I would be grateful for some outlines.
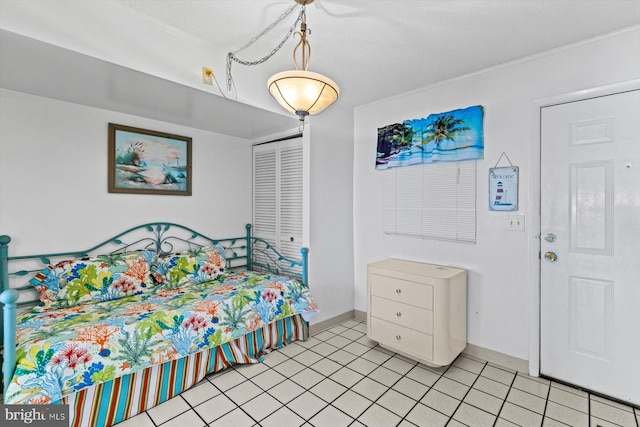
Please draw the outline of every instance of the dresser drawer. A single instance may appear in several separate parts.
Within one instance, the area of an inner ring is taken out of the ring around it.
[[[371,315],[375,317],[425,333],[429,334],[433,334],[433,311],[386,299],[376,296],[371,296]]]
[[[419,332],[373,317],[371,317],[370,336],[372,339],[397,350],[419,356],[425,359],[433,359],[433,336]]]
[[[433,286],[422,284],[374,274],[369,274],[369,283],[371,295],[382,297],[391,300],[419,307],[430,310],[433,308]]]

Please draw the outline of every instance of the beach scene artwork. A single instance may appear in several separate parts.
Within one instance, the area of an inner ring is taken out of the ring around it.
[[[479,105],[446,112],[432,114],[425,118],[407,120],[378,128],[378,134],[376,164],[376,169],[381,169],[439,162],[455,162],[465,160],[482,159],[484,155],[483,122],[484,112],[483,107]]]
[[[191,138],[165,134],[133,128],[120,127],[112,130],[110,134],[112,141],[110,164],[110,190],[116,192],[154,193],[187,195],[191,193],[190,182],[190,148]]]

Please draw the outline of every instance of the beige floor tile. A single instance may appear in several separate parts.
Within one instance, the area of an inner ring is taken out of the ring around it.
[[[589,398],[589,394],[585,391],[579,390],[573,387],[552,381],[551,383],[551,387],[554,388],[559,389],[563,391],[569,392],[576,395],[583,397],[587,399]]]
[[[505,399],[509,391],[509,387],[506,385],[496,381],[480,376],[476,382],[473,386],[474,389],[477,389],[501,399]]]
[[[331,404],[353,418],[357,418],[374,402],[350,390],[348,390]]]
[[[449,416],[453,415],[453,414],[461,402],[458,400],[452,397],[432,388],[425,396],[420,402],[421,403],[429,407]]]
[[[268,390],[272,388],[286,379],[283,375],[271,369],[270,369],[252,378],[251,381],[257,385],[264,390]]]
[[[209,424],[210,427],[252,427],[256,422],[248,415],[239,408],[234,410],[222,417]],[[177,424],[175,427],[182,427],[187,426],[191,427],[196,425],[189,423],[184,423],[180,425]]]
[[[359,323],[359,324],[353,327],[354,330],[361,332],[365,334],[367,333],[367,328],[366,323]]]
[[[353,360],[357,359],[357,356],[353,354],[340,349],[333,353],[327,356],[327,358],[338,363],[342,365],[346,365],[353,361]]]
[[[371,340],[367,335],[360,337],[356,342],[361,344],[367,347],[372,348],[376,346],[377,346],[378,342]]]
[[[456,359],[454,366],[479,375],[485,366],[485,363],[480,362],[474,359],[467,357],[461,356]]]
[[[307,368],[290,377],[290,379],[299,385],[306,389],[308,389],[312,387],[321,381],[326,378],[324,376],[309,368]]]
[[[556,387],[551,387],[549,394],[549,400],[557,403],[585,413],[589,413],[589,403],[588,398],[572,393]]]
[[[295,342],[294,342],[278,350],[278,352],[282,354],[291,358],[298,354],[304,352],[302,351],[306,351],[306,348],[299,345]]]
[[[205,426],[205,422],[201,419],[195,411],[189,410],[163,424],[162,423],[162,427],[182,427],[186,426],[193,427],[201,427]],[[253,425],[254,421],[250,419],[250,423],[248,424],[239,425],[238,427],[243,427],[243,425],[249,427]]]
[[[632,426],[636,421],[633,413],[633,409],[616,403],[616,407],[609,404],[602,403],[602,399],[591,399],[590,407],[591,415],[600,419],[623,426]]]
[[[338,350],[338,348],[334,346],[330,345],[325,342],[323,342],[309,349],[325,357],[333,353]]]
[[[331,338],[335,336],[336,335],[332,333],[327,331],[323,331],[319,333],[313,335],[313,338],[323,341],[324,341]]]
[[[312,347],[321,343],[322,341],[318,339],[315,337],[310,337],[305,341],[297,341],[296,343],[301,346],[308,349]]]
[[[334,334],[339,334],[347,330],[348,328],[345,327],[340,325],[338,325],[329,329],[328,330],[328,331]]]
[[[405,376],[409,378],[431,387],[441,376],[433,372],[418,365],[416,366],[410,371]]]
[[[339,384],[332,380],[327,378],[309,390],[315,395],[330,403],[347,390],[347,388]]]
[[[421,399],[429,389],[429,387],[421,383],[411,379],[405,376],[398,381],[392,388],[397,391],[417,401]]]
[[[389,360],[392,356],[386,353],[373,348],[361,356],[363,358],[379,365],[380,365]]]
[[[367,377],[365,377],[352,388],[352,390],[373,401],[377,400],[383,394],[387,391],[387,387]]]
[[[336,347],[338,348],[342,348],[350,344],[353,341],[339,335],[337,335],[325,341],[326,343]]]
[[[417,402],[417,401],[410,398],[392,389],[390,389],[382,395],[377,401],[376,403],[383,407],[388,409],[398,415],[404,417],[412,408]]]
[[[351,319],[353,320],[348,320],[340,324],[344,327],[347,328],[352,328],[359,325],[364,324],[364,323],[358,321]]]
[[[221,374],[213,377],[209,379],[210,382],[223,392],[247,380],[247,379],[236,371],[237,370],[228,369]]]
[[[381,366],[375,370],[368,375],[371,378],[379,382],[388,387],[390,387],[398,381],[401,377],[401,375],[382,366]]]
[[[155,425],[149,416],[146,412],[143,412],[122,422],[118,424],[117,423],[118,427],[155,427]]]
[[[569,425],[577,427],[589,427],[589,418],[587,414],[556,403],[549,400],[546,407],[545,416]]]
[[[363,413],[357,420],[369,427],[382,427],[395,426],[400,422],[401,418],[388,410],[376,404],[374,404]]]
[[[607,421],[593,416],[591,416],[590,419],[590,425],[593,427],[620,427],[620,425],[618,424]],[[628,426],[630,427],[634,427],[636,426],[630,425]]]
[[[349,388],[356,384],[358,382],[364,377],[363,375],[350,369],[345,367],[346,368],[342,368],[330,376],[329,378],[346,387]]]
[[[226,396],[230,398],[235,404],[239,406],[245,403],[260,394],[264,393],[262,389],[256,385],[251,382],[246,381],[236,386],[225,392]]]
[[[272,368],[276,371],[286,376],[290,376],[295,374],[301,371],[306,368],[304,365],[292,359],[289,359]]]
[[[463,423],[476,427],[492,427],[496,418],[496,416],[464,403],[463,402],[453,415],[454,419]]]
[[[221,393],[220,391],[207,380],[204,380],[199,383],[181,394],[184,399],[192,406],[195,406]]]
[[[352,342],[352,343],[348,345],[343,348],[345,351],[349,352],[358,356],[360,356],[367,352],[372,348],[361,344],[357,342]]]
[[[496,422],[494,427],[520,427],[519,425],[511,422],[507,420],[500,418],[499,417],[496,421]]]
[[[542,415],[528,410],[519,406],[506,402],[505,403],[498,417],[524,427],[539,427],[542,422]]]
[[[467,393],[470,387],[466,385],[457,382],[448,378],[442,377],[434,384],[432,388],[440,391],[461,401]]]
[[[282,407],[277,411],[270,415],[266,418],[260,422],[261,427],[297,427],[301,426],[306,423],[302,418],[286,407]]]
[[[562,423],[551,418],[545,417],[543,421],[542,427],[567,427],[567,424]]]
[[[503,400],[491,395],[476,389],[472,388],[464,398],[464,402],[490,413],[494,415],[498,415],[503,404]]]
[[[262,394],[249,401],[242,405],[242,409],[255,419],[259,421],[263,419],[277,410],[283,405],[273,397],[266,393],[262,393]]]
[[[343,367],[339,364],[326,358],[324,358],[314,364],[310,366],[310,368],[326,376],[329,376]]]
[[[238,365],[235,369],[236,371],[246,378],[251,378],[269,369],[268,366],[262,363],[255,363],[251,364],[246,364]]]
[[[305,391],[303,388],[288,379],[277,385],[268,391],[275,398],[282,403],[286,404],[301,394]]]
[[[544,399],[547,398],[550,386],[546,384],[541,383],[525,377],[518,374],[515,379],[512,386],[513,387],[518,389],[535,395]]]
[[[468,425],[466,424],[464,424],[454,419],[452,419],[447,423],[447,427],[468,427]]]
[[[302,364],[306,366],[310,366],[322,359],[322,356],[317,353],[316,353],[312,351],[308,350],[295,356],[293,359]]]
[[[340,334],[341,336],[353,341],[357,340],[361,338],[365,335],[361,332],[352,329],[348,329],[350,330],[345,331]]]
[[[173,418],[190,409],[189,405],[186,402],[181,396],[176,396],[155,407],[152,408],[147,411],[152,420],[157,424],[161,424],[172,418]]]
[[[309,392],[305,392],[290,402],[286,406],[305,419],[310,419],[329,404],[313,394]]]
[[[289,360],[289,358],[278,351],[272,351],[272,352],[264,356],[264,359],[262,363],[270,367],[273,367],[287,360]]]
[[[361,357],[354,360],[347,364],[347,367],[363,375],[367,375],[377,368],[378,366],[377,364]]]
[[[417,363],[411,363],[396,356],[395,356],[385,362],[382,366],[395,372],[403,375],[410,371]]]
[[[208,423],[213,421],[234,410],[237,406],[227,397],[221,394],[195,407],[194,410]]]
[[[451,366],[444,374],[444,376],[466,385],[470,386],[474,383],[478,376],[478,375],[468,371],[462,369],[455,366]]]
[[[534,395],[515,388],[511,388],[507,397],[507,401],[540,414],[544,414],[545,412],[546,400]]]
[[[442,427],[446,425],[449,417],[439,412],[420,403],[418,403],[409,413],[406,418],[415,425],[421,427]]]
[[[633,412],[633,408],[631,406],[627,405],[614,401],[595,395],[591,394],[590,397],[591,400],[605,404],[627,412]]]
[[[515,374],[507,371],[503,369],[495,367],[491,365],[486,365],[481,374],[481,376],[485,377],[509,386],[512,384]]]

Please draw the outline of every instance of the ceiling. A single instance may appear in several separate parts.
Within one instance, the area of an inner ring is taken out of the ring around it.
[[[312,49],[310,70],[327,75],[341,86],[341,96],[335,107],[349,113],[355,107],[460,76],[640,24],[640,0],[316,0],[307,9],[307,22],[311,32],[309,39]],[[227,92],[225,83],[226,53],[238,49],[274,22],[295,3],[291,0],[109,0],[97,2],[79,2],[71,0],[1,0],[0,5],[0,28],[50,43],[105,61],[188,86],[202,92],[226,96],[262,108],[280,113],[279,107],[267,93],[266,82],[270,75],[292,67],[291,56],[295,42],[292,37],[273,58],[261,65],[250,68],[234,63],[232,71],[236,91]],[[299,6],[249,48],[236,55],[250,61],[262,57],[278,44],[297,17]],[[202,65],[212,67],[221,88],[202,85],[200,73]]]

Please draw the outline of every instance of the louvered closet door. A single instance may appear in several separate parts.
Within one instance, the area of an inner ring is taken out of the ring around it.
[[[253,157],[254,180],[253,185],[253,213],[254,235],[266,240],[285,256],[291,258],[300,259],[300,251],[303,239],[303,156],[302,137],[290,140],[281,141],[254,146]],[[260,262],[267,261],[256,255],[255,261]]]

